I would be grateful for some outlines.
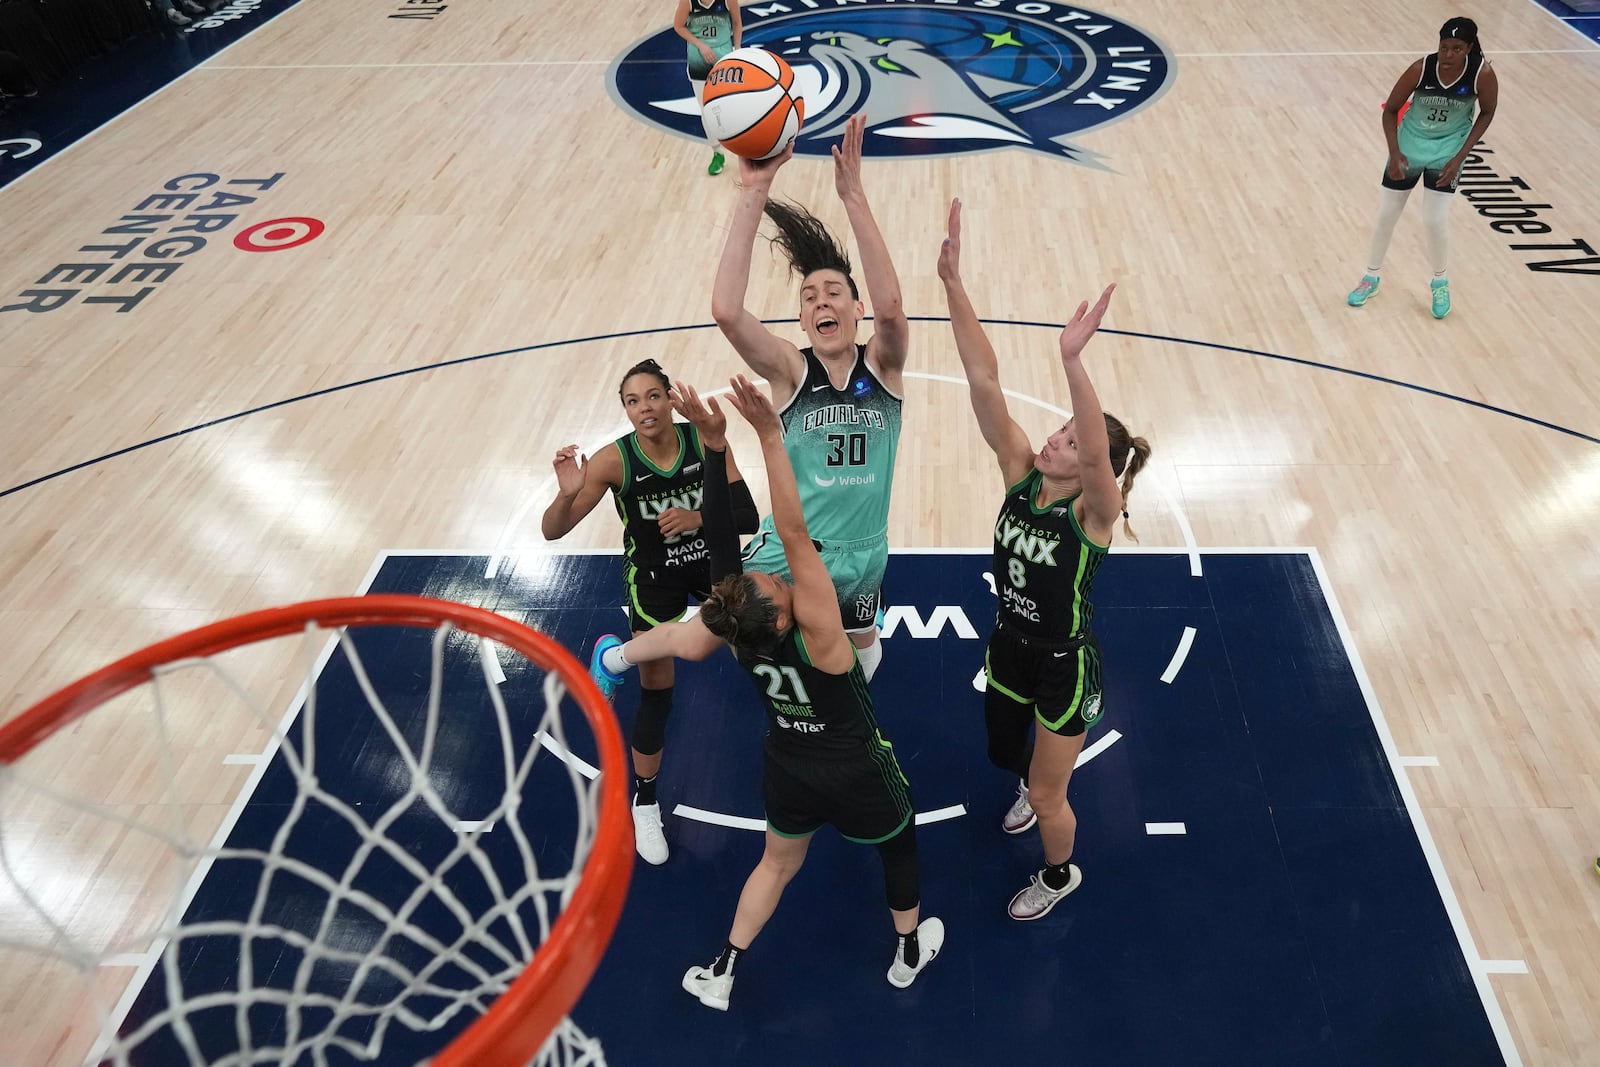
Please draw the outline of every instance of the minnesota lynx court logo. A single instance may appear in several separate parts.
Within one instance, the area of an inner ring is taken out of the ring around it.
[[[870,122],[866,152],[878,156],[928,156],[1020,147],[1094,165],[1096,154],[1070,143],[1073,137],[1123,118],[1151,103],[1171,84],[1173,59],[1155,39],[1131,25],[1067,4],[1028,0],[785,0],[764,4],[747,2],[743,8],[744,44],[780,53],[793,67],[807,107],[796,153],[825,157],[851,115],[864,109]],[[649,124],[699,140],[704,136],[685,70],[685,42],[668,28],[638,42],[611,64],[607,80],[614,100]]]

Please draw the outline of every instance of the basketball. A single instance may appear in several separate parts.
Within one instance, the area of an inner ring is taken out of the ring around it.
[[[781,153],[797,136],[804,116],[803,100],[797,95],[793,70],[780,56],[760,48],[748,47],[733,50],[721,58],[707,75],[702,103],[705,131],[734,155],[753,160],[768,159]]]

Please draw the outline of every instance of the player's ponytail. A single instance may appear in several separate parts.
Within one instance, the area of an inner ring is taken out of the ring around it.
[[[709,631],[735,648],[759,653],[770,651],[782,638],[776,627],[778,611],[772,601],[763,594],[748,575],[737,574],[728,576],[715,583],[700,609],[699,615]]]
[[[1151,446],[1145,438],[1133,436],[1123,423],[1112,414],[1105,414],[1104,419],[1107,431],[1110,456],[1114,474],[1119,477],[1123,504],[1124,533],[1134,541],[1140,540],[1132,530],[1127,509],[1127,501],[1136,477],[1145,468],[1151,453]]]
[[[851,274],[852,266],[845,250],[831,235],[822,222],[798,205],[769,200],[765,206],[765,213],[780,231],[770,240],[783,251],[793,270],[801,279],[818,270],[830,269],[838,271],[846,277],[853,299],[860,299],[857,285]]]

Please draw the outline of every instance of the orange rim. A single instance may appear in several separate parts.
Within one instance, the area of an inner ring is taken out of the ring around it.
[[[632,870],[632,827],[628,804],[626,767],[620,730],[609,703],[577,660],[552,638],[504,616],[467,605],[408,595],[374,595],[311,601],[242,615],[163,640],[117,661],[56,692],[0,726],[0,762],[13,763],[58,730],[119,695],[149,681],[157,666],[184,659],[210,656],[246,644],[297,633],[313,622],[321,627],[395,625],[432,629],[447,621],[463,631],[504,644],[560,678],[581,708],[596,739],[601,773],[596,837],[578,886],[529,966],[480,1018],[430,1062],[436,1067],[524,1067],[581,995],[600,960],[620,916]]]

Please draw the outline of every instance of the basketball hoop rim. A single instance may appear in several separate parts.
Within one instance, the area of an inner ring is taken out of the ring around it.
[[[12,764],[56,732],[119,695],[151,680],[159,665],[214,655],[243,645],[299,633],[310,623],[323,627],[394,625],[434,629],[447,621],[463,631],[510,647],[546,670],[557,674],[581,709],[596,739],[600,767],[597,833],[578,886],[531,963],[489,1010],[430,1062],[437,1067],[525,1067],[560,1020],[578,1000],[600,960],[621,913],[634,863],[625,756],[620,729],[610,704],[574,656],[552,638],[524,624],[485,609],[431,598],[396,593],[308,601],[239,615],[152,644],[87,675],[0,725],[0,763]]]

